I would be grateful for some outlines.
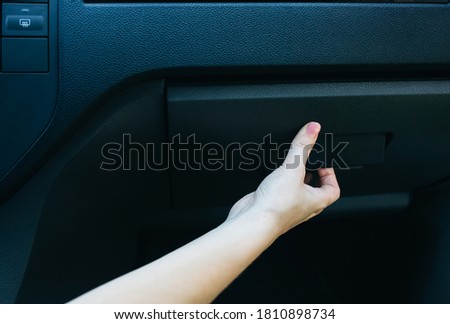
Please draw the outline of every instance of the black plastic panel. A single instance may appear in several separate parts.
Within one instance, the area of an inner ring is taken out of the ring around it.
[[[60,15],[59,26],[60,99],[52,122],[45,133],[0,183],[0,194],[4,200],[29,178],[32,173],[62,145],[67,138],[94,109],[118,90],[129,84],[147,78],[184,77],[191,78],[202,74],[214,78],[225,75],[298,75],[324,73],[332,79],[338,73],[358,73],[364,77],[373,72],[399,79],[404,74],[438,72],[439,76],[448,75],[450,60],[449,28],[450,8],[447,4],[435,4],[265,3],[209,3],[111,4],[91,5],[79,0],[59,2]],[[29,94],[20,99],[33,98],[34,91],[43,95],[43,100],[33,100],[41,115],[36,116],[24,108],[22,116],[29,116],[30,120],[20,120],[16,127],[21,133],[4,132],[0,137],[25,136],[42,132],[41,119],[48,121],[50,102],[54,97],[54,83],[31,76],[19,85]],[[20,86],[10,77],[6,88],[2,85],[0,91],[10,92],[9,87],[16,89]],[[8,120],[8,127],[12,128],[12,116],[17,116],[17,111],[9,111],[2,120]],[[14,146],[14,155],[21,153],[25,146]],[[27,125],[27,132],[23,134],[21,122]],[[56,23],[50,19],[50,27]],[[14,93],[13,100],[19,100]],[[31,107],[24,104],[20,107]]]
[[[44,20],[42,30],[32,31],[25,34],[11,33],[3,33],[2,46],[2,67],[0,71],[0,182],[32,146],[42,134],[50,122],[56,107],[58,91],[57,30],[57,22],[58,2],[54,0],[48,4],[48,23],[47,19],[47,5],[41,4],[14,4],[14,14],[21,12],[22,6],[36,17],[42,16]]]
[[[16,165],[0,182],[1,257],[5,261],[0,264],[1,302],[11,302],[15,298],[33,241],[37,224],[42,216],[49,228],[43,228],[40,238],[53,229],[52,219],[60,216],[58,193],[69,201],[73,187],[64,182],[80,178],[81,169],[74,163],[60,176],[60,171],[83,144],[74,148],[69,138],[109,99],[118,92],[144,80],[182,77],[190,82],[202,75],[214,81],[227,76],[235,83],[243,82],[240,77],[277,79],[286,76],[298,81],[341,80],[342,75],[357,75],[359,79],[391,79],[434,77],[448,78],[450,63],[450,7],[446,4],[427,4],[222,3],[87,4],[81,0],[51,2],[51,11],[59,5],[60,21],[50,18],[50,28],[59,26],[58,46],[60,73],[58,106],[49,127],[45,128],[53,113],[58,85],[53,64],[45,77],[31,74],[20,80],[14,74],[0,77],[0,143],[13,153],[2,157],[1,163]],[[405,190],[435,181],[446,172],[447,150],[438,150],[438,145],[448,147],[448,82],[426,83],[413,82],[407,88],[386,86],[377,100],[361,108],[371,114],[362,116],[371,127],[384,123],[379,129],[382,133],[390,130],[402,135],[399,143],[393,136],[392,143],[398,152],[388,145],[383,165],[389,162],[390,168],[373,166],[376,177],[357,170],[339,175],[346,195],[353,190],[362,192]],[[59,276],[58,270],[64,265],[50,255],[44,245],[58,248],[54,253],[71,259],[64,247],[73,247],[73,242],[55,243],[53,233],[47,242],[38,244],[29,280],[23,290],[22,301],[64,301],[84,289],[76,281],[78,273],[72,275],[71,289],[50,292],[47,284]],[[326,128],[334,127],[342,132],[349,128],[364,130],[363,126],[345,119],[349,110],[358,111],[357,107],[345,107],[343,103],[351,99],[339,98],[342,105],[332,104],[336,95],[330,88],[320,88],[320,100],[328,108],[310,109],[295,126],[292,119],[284,123],[289,129],[277,129],[284,138],[290,138],[307,118],[320,118]],[[215,198],[209,203],[218,204],[231,199],[229,192],[213,191],[205,196]],[[255,179],[247,182],[248,187],[233,186],[236,198],[240,191],[252,190],[264,174],[255,174]],[[48,261],[47,281],[39,282],[40,256]],[[79,209],[81,215],[91,215],[90,204],[82,205],[73,200],[68,202]],[[50,63],[55,64],[57,42],[50,42]],[[88,280],[93,286],[108,278],[108,274]],[[417,142],[421,152],[399,144]],[[95,183],[89,187],[84,199],[102,185]],[[373,88],[373,84],[361,83],[360,93]],[[414,174],[402,184],[400,177],[410,170]],[[379,114],[371,112],[384,102],[385,106]],[[48,164],[38,172],[52,156],[58,161]],[[194,182],[185,193],[190,194],[198,183]],[[96,132],[101,126],[93,125],[90,132]],[[69,214],[70,221],[76,222],[75,214]],[[14,102],[13,106],[5,106],[3,101]],[[30,296],[34,289],[41,295]],[[191,131],[190,125],[179,125]],[[408,159],[397,159],[403,153]],[[149,89],[158,95],[161,90]],[[423,146],[430,146],[425,155]],[[177,191],[177,205],[181,202]]]
[[[329,133],[324,135],[319,135],[315,146],[312,150],[307,165],[307,169],[315,170],[319,167],[332,167],[343,170],[351,168],[355,168],[379,164],[383,162],[385,147],[388,135],[383,133],[362,133],[346,135]]]
[[[312,3],[447,3],[447,0],[294,0],[283,0],[277,2]],[[84,0],[84,2],[89,3],[130,3],[128,4],[137,3],[192,3],[192,0],[173,0],[169,1],[159,0]],[[226,0],[196,0],[195,3],[221,3],[219,2],[228,3],[254,3],[275,2],[272,0],[232,0],[234,1]]]
[[[169,134],[172,138],[178,134],[184,142],[190,134],[195,134],[196,141],[202,144],[213,142],[227,148],[234,143],[262,143],[265,136],[270,135],[273,143],[289,143],[302,125],[312,120],[319,121],[323,125],[322,132],[337,135],[336,139],[349,140],[349,154],[345,153],[341,155],[349,160],[349,165],[368,165],[359,169],[342,170],[338,173],[343,195],[354,195],[396,192],[407,192],[432,183],[449,175],[450,145],[450,112],[450,81],[425,82],[364,82],[342,83],[288,84],[225,86],[170,87],[168,91]],[[240,161],[235,160],[237,155],[225,157],[234,161],[232,171],[223,168],[212,171],[204,168],[198,171],[175,169],[171,171],[173,203],[176,207],[231,204],[245,194],[255,190],[260,182],[270,170],[262,163],[256,170],[250,171],[237,168]],[[387,134],[387,145],[384,153],[384,135],[373,135],[369,134]]]
[[[53,302],[65,302],[90,289],[131,270],[135,267],[139,231],[143,222],[155,215],[156,208],[169,208],[168,171],[148,172],[136,170],[119,170],[112,172],[99,169],[102,163],[102,147],[109,142],[120,142],[124,133],[132,134],[134,140],[140,142],[163,142],[165,137],[163,102],[163,82],[159,80],[134,86],[118,94],[99,111],[36,176],[27,188],[39,192],[29,196],[21,212],[29,221],[22,220],[18,237],[8,242],[9,251],[27,251],[21,255],[15,255],[11,266],[0,263],[0,297],[4,296],[6,303],[14,301],[28,261],[30,233],[32,237],[33,248],[18,301],[24,303]],[[39,218],[39,226],[35,236],[28,226],[36,225],[35,217]],[[1,219],[9,214],[6,206],[0,210]],[[26,190],[16,199],[22,199],[27,198]],[[0,239],[0,253],[4,253],[2,243]],[[13,197],[10,205],[16,201]]]

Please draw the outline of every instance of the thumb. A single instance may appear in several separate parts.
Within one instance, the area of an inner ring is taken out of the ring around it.
[[[310,122],[305,125],[302,128],[297,134],[293,140],[289,151],[283,164],[286,169],[303,170],[308,159],[311,150],[315,143],[321,128],[320,124],[316,122]]]

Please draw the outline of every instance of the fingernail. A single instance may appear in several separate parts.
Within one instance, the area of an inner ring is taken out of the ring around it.
[[[319,132],[321,127],[319,123],[315,122],[310,122],[307,127],[306,131],[308,135],[312,137],[316,136]]]

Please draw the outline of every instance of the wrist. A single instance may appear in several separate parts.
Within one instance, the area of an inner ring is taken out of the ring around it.
[[[257,208],[252,206],[238,215],[230,219],[227,219],[224,224],[232,224],[241,229],[251,234],[255,234],[259,236],[259,237],[263,237],[270,241],[270,243],[276,240],[281,234],[280,226],[276,221],[276,217],[269,212],[260,210]]]

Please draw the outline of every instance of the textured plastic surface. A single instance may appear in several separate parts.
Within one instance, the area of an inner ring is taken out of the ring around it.
[[[14,2],[21,3],[34,3],[32,2],[41,3],[45,3],[49,1],[47,0],[14,0]]]
[[[375,82],[321,83],[222,86],[172,87],[168,88],[169,137],[179,134],[183,142],[193,133],[198,143],[219,143],[223,148],[232,147],[233,143],[264,143],[264,137],[270,135],[273,143],[289,143],[303,124],[314,119],[322,124],[322,133],[331,133],[337,136],[332,147],[337,147],[338,141],[347,139],[349,154],[343,150],[341,156],[349,166],[374,164],[360,169],[342,170],[338,175],[343,195],[375,194],[393,192],[408,192],[437,181],[449,175],[450,150],[444,148],[450,147],[450,115],[447,110],[450,99],[450,82],[446,81],[412,82]],[[251,171],[240,167],[239,163],[244,161],[244,156],[226,154],[227,159],[233,159],[232,170],[227,170],[223,167],[217,170],[208,170],[203,167],[201,171],[173,169],[171,179],[174,206],[180,207],[223,204],[232,203],[249,192],[253,191],[268,172],[267,164],[258,163]],[[391,134],[383,157],[384,139],[358,138],[370,134]]]
[[[295,73],[321,71],[332,73],[338,71],[389,71],[448,70],[450,59],[449,27],[450,9],[448,5],[401,4],[317,4],[308,3],[200,4],[116,4],[88,5],[79,0],[59,2],[60,99],[54,119],[46,133],[33,147],[26,159],[22,159],[13,173],[1,182],[0,195],[11,185],[25,180],[27,175],[55,149],[88,113],[94,103],[104,100],[119,87],[139,78],[148,77],[206,74],[212,75],[244,73]],[[38,128],[19,125],[19,121],[14,120],[16,128],[20,130]],[[43,115],[49,108],[42,103],[38,109]],[[24,145],[17,148],[17,153],[24,153],[26,149]],[[6,116],[9,128],[13,120]]]
[[[154,214],[156,208],[168,208],[169,198],[169,190],[168,171],[150,172],[135,170],[119,170],[112,172],[99,169],[103,161],[102,148],[107,142],[121,142],[124,133],[131,134],[134,140],[140,142],[163,142],[165,134],[163,107],[163,85],[161,81],[155,81],[134,86],[119,94],[109,101],[93,119],[74,136],[65,148],[38,174],[52,178],[52,186],[45,188],[47,195],[42,205],[39,227],[34,242],[34,246],[18,302],[64,302],[108,280],[133,269],[135,265],[137,244],[137,233],[144,222]]]
[[[56,101],[57,77],[54,73],[56,66],[56,42],[50,42],[50,74],[45,76],[30,75],[20,78],[14,75],[0,74],[0,149],[4,170],[15,164],[15,168],[0,181],[0,196],[3,201],[15,195],[0,207],[0,244],[2,260],[7,261],[0,263],[0,302],[14,301],[32,245],[36,226],[43,212],[42,207],[51,191],[51,200],[47,208],[58,205],[58,192],[51,189],[62,169],[71,158],[74,148],[68,138],[106,101],[119,90],[146,79],[185,76],[207,75],[211,77],[229,75],[269,74],[276,80],[280,74],[294,74],[300,82],[304,73],[324,72],[332,75],[343,72],[386,72],[396,78],[395,72],[440,71],[448,76],[450,61],[450,28],[450,7],[446,5],[398,4],[259,4],[211,4],[117,4],[89,5],[80,0],[50,2],[50,8],[56,12],[55,3],[59,5],[59,21],[51,17],[50,26],[58,26],[60,76],[58,105],[53,119],[45,133],[43,132],[52,116]],[[422,86],[418,85],[410,90],[426,109],[428,102],[423,98],[430,98],[442,107],[438,125],[445,123],[449,111],[442,108],[449,102],[438,94],[421,98]],[[42,172],[30,177],[64,146],[64,161],[48,164]],[[395,162],[391,173],[382,176],[387,186],[396,179],[396,170],[401,170],[405,165]],[[403,112],[399,112],[394,127],[404,128]],[[415,172],[414,181],[425,178],[429,171]],[[77,179],[77,173],[65,173],[63,179]],[[445,138],[440,128],[433,138]],[[62,181],[55,188],[70,190]],[[30,300],[29,291],[24,291],[23,300]],[[55,300],[53,296],[45,296],[39,300]],[[40,294],[51,293],[45,285]],[[28,288],[40,283],[31,281]],[[41,246],[37,254],[46,252]],[[70,199],[70,191],[63,194]],[[61,292],[69,295],[75,291]],[[68,170],[78,170],[72,166]]]
[[[58,1],[52,1],[49,5],[50,18],[49,23],[50,29],[48,41],[44,38],[31,39],[3,38],[3,73],[0,73],[0,157],[0,193],[4,191],[7,185],[3,181],[6,175],[31,147],[43,132],[52,118],[56,105],[58,89],[57,56],[57,19]],[[15,73],[17,72],[32,72],[30,73]],[[34,72],[48,72],[49,73],[36,73]]]
[[[99,169],[102,161],[101,148],[107,142],[120,142],[123,133],[131,133],[136,141],[150,142],[163,140],[165,131],[163,122],[162,99],[163,86],[161,80],[134,86],[116,95],[113,101],[107,102],[68,142],[64,149],[54,156],[19,193],[0,207],[0,254],[5,262],[0,262],[0,301],[9,303],[14,302],[26,268],[33,243],[34,249],[27,272],[28,279],[25,283],[20,301],[25,302],[52,301],[63,302],[106,279],[131,269],[135,256],[137,222],[150,216],[152,207],[168,207],[168,172],[153,173],[138,171],[107,172]]]
[[[22,73],[39,72],[48,72],[48,38],[4,38],[2,41],[2,68],[3,72],[18,72]]]

